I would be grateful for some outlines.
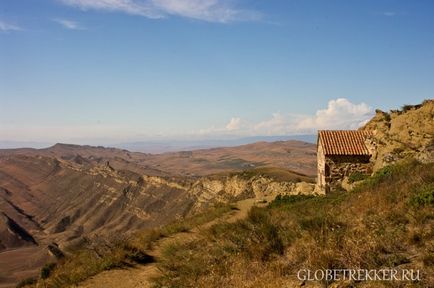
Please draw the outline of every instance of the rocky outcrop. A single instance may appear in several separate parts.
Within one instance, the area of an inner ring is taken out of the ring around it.
[[[401,110],[393,110],[388,113],[380,110],[376,110],[376,115],[361,129],[371,131],[375,140],[376,148],[372,158],[374,165],[374,171],[407,157],[413,157],[423,162],[430,162],[434,161],[434,100],[425,100],[421,105],[404,105]]]
[[[240,175],[232,175],[216,179],[204,177],[196,181],[188,190],[188,192],[195,196],[197,200],[195,203],[193,211],[200,210],[203,206],[207,206],[211,203],[232,201],[250,198],[262,199],[270,196],[285,195],[311,194],[315,193],[315,184],[304,182],[282,181],[278,181],[272,178],[261,175],[255,175],[247,178]]]
[[[261,199],[265,197],[281,195],[287,195],[310,194],[316,193],[314,184],[303,181],[294,181],[290,180],[286,181],[277,180],[269,176],[258,174],[254,174],[247,177],[241,173],[235,173],[233,174],[201,177],[194,179],[164,177],[143,175],[137,183],[130,183],[130,187],[140,186],[144,189],[159,188],[174,189],[179,191],[183,191],[189,195],[194,199],[194,203],[188,214],[193,214],[199,212],[216,203],[223,203],[250,198]]]

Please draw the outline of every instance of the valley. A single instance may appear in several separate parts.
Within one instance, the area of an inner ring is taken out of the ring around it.
[[[312,182],[315,166],[315,145],[297,141],[267,143],[263,142],[236,147],[169,153],[152,155],[111,148],[58,144],[46,149],[16,149],[0,150],[0,238],[0,263],[9,263],[0,269],[0,283],[5,287],[18,280],[37,274],[44,263],[57,260],[61,255],[91,242],[98,237],[106,237],[120,233],[132,233],[140,229],[153,228],[199,213],[215,205],[255,197],[259,199],[265,196],[313,190],[312,186],[295,184],[301,181],[305,183]],[[32,259],[31,263],[22,259]]]

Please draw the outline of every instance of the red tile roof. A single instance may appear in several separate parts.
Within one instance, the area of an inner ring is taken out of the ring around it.
[[[318,144],[320,140],[325,154],[326,155],[369,155],[371,154],[365,144],[365,140],[371,135],[369,131],[349,130],[323,130],[318,132]]]

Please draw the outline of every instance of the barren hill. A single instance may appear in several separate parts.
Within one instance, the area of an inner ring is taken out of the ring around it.
[[[316,147],[314,144],[298,141],[280,141],[276,142],[260,142],[234,147],[206,149],[201,150],[167,153],[150,156],[146,159],[142,163],[161,170],[176,174],[187,175],[205,175],[227,171],[236,171],[260,167],[276,167],[299,172],[308,175],[315,175],[316,159]]]
[[[314,144],[300,141],[290,140],[291,141],[261,142],[233,147],[228,147],[164,153],[160,154],[149,154],[137,152],[131,152],[123,149],[65,144],[60,143],[46,149],[33,149],[29,148],[17,149],[0,149],[0,155],[10,155],[47,156],[83,164],[103,164],[109,161],[111,166],[118,169],[139,170],[143,172],[145,168],[148,175],[155,175],[200,176],[223,172],[238,171],[260,167],[275,167],[292,170],[308,175],[316,174],[315,165],[316,148]]]

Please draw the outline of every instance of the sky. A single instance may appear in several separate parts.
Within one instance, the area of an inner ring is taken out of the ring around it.
[[[388,110],[434,98],[434,0],[384,0],[168,0],[0,0],[0,141],[23,141],[64,142],[82,144],[103,144],[154,139],[210,139],[229,137],[306,134],[314,133],[319,129],[355,129],[371,117],[376,109]]]

